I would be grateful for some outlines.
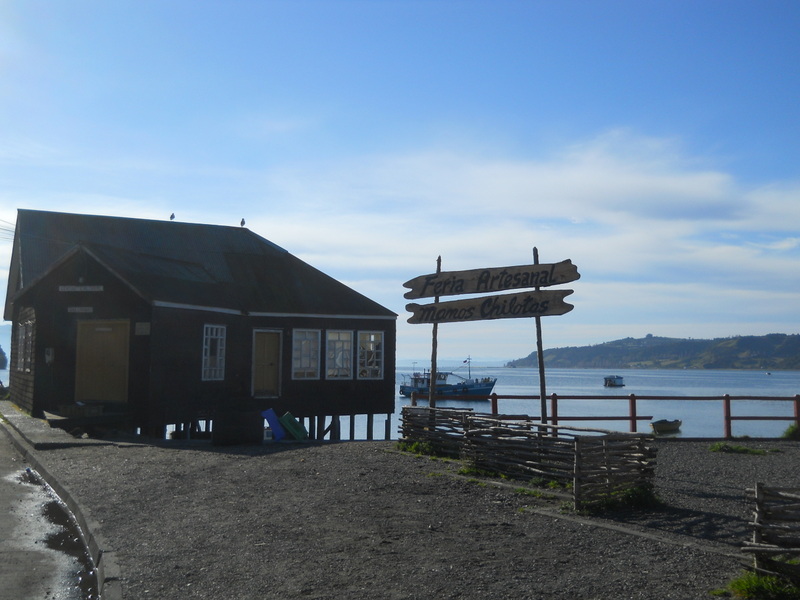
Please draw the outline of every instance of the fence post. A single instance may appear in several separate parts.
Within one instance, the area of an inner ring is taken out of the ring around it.
[[[581,487],[582,477],[582,463],[581,454],[580,437],[576,437],[574,440],[574,461],[573,484],[573,498],[574,510],[579,511],[582,503],[582,491]]]
[[[722,433],[723,437],[728,440],[732,438],[733,434],[731,428],[731,398],[730,394],[725,394],[722,398],[722,416],[724,420],[723,428],[724,430]]]
[[[491,410],[493,415],[497,415],[498,413],[498,398],[496,393],[492,393],[490,397],[491,401]]]
[[[794,395],[794,412],[795,424],[798,429],[800,429],[800,395]]]
[[[629,399],[629,410],[630,428],[630,432],[637,433],[637,414],[636,399],[635,394],[630,394]]]
[[[553,393],[551,396],[551,421],[552,425],[557,426],[558,424],[558,403],[557,394]]]
[[[731,439],[732,437],[731,409],[730,394],[724,394],[723,399],[724,430],[724,439]]]
[[[417,406],[417,392],[412,392],[410,397],[411,399],[411,406]]]

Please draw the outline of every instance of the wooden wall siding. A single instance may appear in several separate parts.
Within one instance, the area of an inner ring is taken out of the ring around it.
[[[36,348],[37,327],[35,310],[31,307],[22,307],[18,310],[12,325],[11,348],[9,359],[9,372],[10,400],[24,411],[35,416],[40,417],[34,406],[34,386],[36,366],[36,360],[31,361],[30,370],[26,371],[17,370],[17,361],[20,351],[19,346],[18,323],[30,321],[34,323],[32,335],[33,348]]]
[[[546,425],[529,418],[512,415],[485,415],[466,410],[441,409],[405,406],[402,410],[401,432],[404,440],[428,443],[435,452],[463,458],[478,469],[522,479],[549,479],[572,485],[572,497],[576,510],[596,508],[626,491],[653,486],[656,450],[651,444],[653,437],[648,435]]]
[[[28,319],[25,310],[34,311],[36,316],[34,331],[34,356],[30,377],[14,378],[15,383],[21,383],[20,395],[27,394],[31,396],[21,398],[21,402],[28,402],[34,416],[42,416],[42,411],[57,412],[61,407],[72,405],[75,399],[76,350],[78,321],[130,319],[130,364],[128,390],[128,408],[142,419],[144,399],[147,395],[149,362],[149,336],[135,335],[136,323],[150,321],[150,308],[148,304],[93,260],[78,254],[55,269],[24,294],[24,302],[34,308],[15,308],[14,324]],[[59,291],[60,286],[74,286],[83,280],[87,286],[102,286],[102,291]],[[54,359],[50,365],[45,363],[45,351],[52,347]],[[16,342],[17,330],[12,332],[12,339]]]
[[[757,572],[769,575],[776,575],[790,580],[796,584],[800,584],[800,564],[796,563],[800,555],[800,488],[779,488],[769,487],[759,482],[751,489],[747,489],[748,497],[755,505],[752,542],[746,542],[742,550],[752,554],[754,558],[754,567]]]

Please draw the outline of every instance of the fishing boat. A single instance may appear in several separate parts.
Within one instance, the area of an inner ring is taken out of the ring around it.
[[[471,359],[467,358],[464,362],[468,365],[468,377],[463,377],[451,371],[436,371],[435,388],[436,395],[481,396],[487,396],[491,394],[497,379],[492,377],[471,378]],[[405,397],[411,397],[413,392],[422,397],[429,395],[431,383],[431,373],[427,370],[403,376],[404,381],[400,386],[400,394]]]
[[[651,427],[656,434],[674,433],[680,430],[682,423],[682,421],[678,419],[672,420],[663,419],[651,422]]]
[[[615,375],[612,375],[604,377],[604,387],[624,387],[624,378],[621,376]]]

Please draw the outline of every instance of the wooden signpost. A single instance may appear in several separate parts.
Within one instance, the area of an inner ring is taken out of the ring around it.
[[[539,360],[542,421],[547,423],[540,317],[565,314],[575,308],[563,300],[574,290],[541,290],[540,288],[567,283],[581,278],[577,268],[569,259],[554,264],[538,264],[538,250],[533,248],[534,264],[447,272],[441,271],[441,256],[437,260],[437,272],[416,277],[403,284],[409,291],[403,296],[408,299],[434,298],[434,302],[422,305],[415,303],[406,304],[406,309],[413,314],[407,321],[412,324],[429,323],[433,325],[431,382],[429,394],[430,407],[435,405],[435,378],[438,323],[532,317],[536,319],[537,333],[537,349]],[[467,294],[492,294],[487,296],[441,302],[440,297]],[[533,288],[527,291],[508,294],[497,292]]]

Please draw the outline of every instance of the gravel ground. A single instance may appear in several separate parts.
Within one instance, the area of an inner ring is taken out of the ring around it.
[[[666,505],[658,510],[620,512],[597,517],[581,517],[563,511],[561,501],[535,498],[494,482],[482,483],[458,474],[459,463],[399,453],[392,442],[355,442],[332,444],[274,444],[261,447],[216,447],[199,442],[167,442],[153,446],[119,441],[105,445],[82,445],[38,452],[39,458],[90,513],[120,564],[124,600],[312,598],[316,599],[433,598],[486,599],[706,599],[710,590],[723,587],[741,572],[743,561],[737,548],[751,535],[747,525],[751,510],[744,491],[759,479],[771,485],[798,486],[800,444],[787,442],[736,442],[777,451],[758,456],[708,452],[710,442],[658,441],[657,493]]]

